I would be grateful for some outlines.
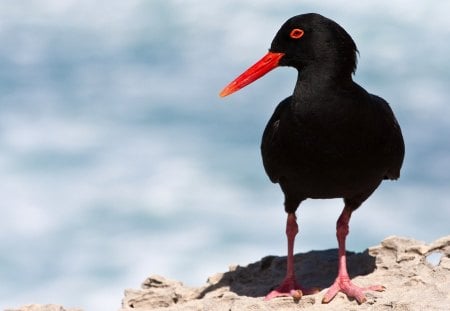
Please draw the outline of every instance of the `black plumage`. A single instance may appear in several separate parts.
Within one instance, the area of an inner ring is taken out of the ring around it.
[[[324,298],[324,302],[330,301],[339,290],[361,302],[365,300],[363,289],[351,284],[345,266],[345,238],[348,233],[348,223],[352,212],[356,209],[371,195],[384,179],[399,179],[405,149],[400,127],[388,103],[380,97],[369,93],[352,80],[352,76],[356,69],[357,49],[353,40],[343,28],[333,21],[318,14],[311,13],[293,17],[284,24],[275,36],[268,54],[264,58],[227,86],[220,95],[225,96],[247,85],[277,66],[290,66],[298,70],[299,74],[293,94],[284,100],[277,106],[264,131],[261,147],[264,168],[271,181],[279,184],[285,196],[285,209],[288,214],[287,232],[288,238],[288,274],[280,286],[266,298],[282,295],[294,295],[297,289],[309,292],[296,283],[291,260],[294,237],[297,232],[295,212],[302,201],[308,198],[318,199],[343,198],[346,206],[337,223],[337,234],[339,245],[339,254],[344,263],[340,264],[338,278]],[[379,285],[367,289],[383,290]]]

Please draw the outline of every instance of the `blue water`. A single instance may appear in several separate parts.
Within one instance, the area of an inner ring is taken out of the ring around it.
[[[296,14],[314,11],[335,19],[353,35],[360,52],[359,65],[355,79],[370,91],[383,96],[390,102],[402,126],[407,146],[407,154],[400,182],[385,182],[352,218],[348,248],[360,251],[389,235],[407,235],[427,242],[450,233],[450,60],[449,1],[380,1],[348,5],[348,1],[322,1],[317,6],[305,3],[282,5],[279,1],[235,0],[219,3],[203,0],[185,2],[176,0],[84,1],[35,1],[0,2],[0,268],[0,309],[32,303],[58,303],[87,310],[117,310],[125,288],[137,288],[148,275],[160,274],[181,280],[190,285],[200,285],[214,272],[226,270],[231,263],[247,264],[269,254],[285,255],[283,198],[277,186],[270,183],[262,168],[259,146],[262,131],[276,104],[292,91],[296,72],[287,68],[279,69],[229,98],[219,99],[218,94],[222,87],[266,52],[273,36],[285,19]],[[300,230],[295,251],[336,247],[334,228],[343,203],[338,200],[306,201],[298,211]]]

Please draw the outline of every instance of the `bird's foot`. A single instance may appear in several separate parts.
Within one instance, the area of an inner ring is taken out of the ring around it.
[[[386,287],[379,285],[372,286],[366,287],[359,287],[353,284],[348,277],[343,277],[345,276],[340,277],[338,276],[334,283],[328,290],[322,300],[322,303],[328,303],[336,296],[339,291],[347,295],[347,297],[356,299],[359,304],[361,304],[367,301],[367,299],[364,292],[369,290],[376,291],[384,291]]]
[[[293,277],[287,277],[278,287],[265,296],[264,300],[267,301],[277,297],[292,297],[296,301],[300,300],[303,295],[308,295],[320,292],[320,290],[317,288],[306,289],[299,285]]]

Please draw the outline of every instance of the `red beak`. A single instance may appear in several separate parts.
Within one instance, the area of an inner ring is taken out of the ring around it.
[[[229,84],[221,91],[220,96],[224,97],[233,93],[253,82],[261,77],[273,69],[278,66],[280,59],[286,54],[280,53],[268,52],[266,55]]]

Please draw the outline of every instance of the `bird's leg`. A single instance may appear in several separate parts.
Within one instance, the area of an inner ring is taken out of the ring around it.
[[[295,237],[298,232],[298,226],[296,221],[296,217],[295,213],[288,213],[286,228],[286,232],[288,244],[287,267],[287,271],[286,276],[280,285],[274,290],[269,293],[265,298],[265,300],[269,300],[276,297],[285,296],[291,296],[297,300],[301,298],[303,294],[309,294],[313,293],[318,292],[318,289],[311,289],[311,290],[302,288],[297,282],[296,279],[294,267],[294,245]]]
[[[336,232],[338,243],[338,275],[333,285],[328,290],[323,298],[322,303],[328,303],[335,297],[338,292],[343,292],[349,297],[355,298],[359,304],[364,303],[367,299],[363,292],[369,290],[379,291],[383,291],[385,288],[379,285],[366,287],[362,288],[355,285],[351,282],[347,271],[346,260],[346,245],[345,247],[346,237],[349,232],[349,221],[353,210],[346,205],[337,222],[337,234]]]

